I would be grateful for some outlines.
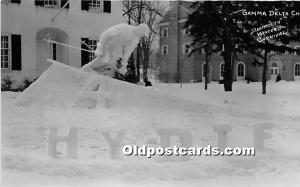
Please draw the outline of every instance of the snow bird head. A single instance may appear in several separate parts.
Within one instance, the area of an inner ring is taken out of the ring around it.
[[[141,24],[137,27],[138,34],[142,37],[144,36],[148,37],[150,32],[150,30],[147,24],[143,23]]]

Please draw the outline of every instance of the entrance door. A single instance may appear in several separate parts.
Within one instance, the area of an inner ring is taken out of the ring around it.
[[[51,54],[50,52],[51,48],[50,44],[46,42],[43,40],[38,40],[37,43],[38,54],[37,55],[37,67],[36,65],[37,76],[40,76],[50,65],[46,60],[47,58],[51,59]]]
[[[219,80],[224,80],[225,64],[224,62],[220,64],[220,70],[219,74],[220,76]]]
[[[277,63],[272,63],[271,68],[271,73],[270,71],[271,78],[272,80],[276,80],[276,78],[279,73],[279,67]]]
[[[237,80],[245,80],[245,67],[244,63],[240,62],[239,64],[238,62],[237,69]]]

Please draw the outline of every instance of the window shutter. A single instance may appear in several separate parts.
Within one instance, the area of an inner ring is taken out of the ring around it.
[[[20,4],[21,2],[21,0],[12,0],[9,2],[14,3]]]
[[[35,0],[35,5],[38,6],[44,6],[44,1],[42,0]]]
[[[103,11],[109,13],[111,13],[111,0],[104,0],[104,7]]]
[[[90,2],[89,0],[81,0],[81,9],[84,10],[88,11],[89,10],[89,6]]]
[[[68,3],[68,0],[61,0],[61,8],[67,3],[69,4],[65,5],[67,6],[64,8],[69,9],[70,2]]]
[[[14,70],[20,70],[22,69],[21,60],[21,35],[16,35],[12,34],[11,37],[11,69]]]
[[[89,61],[89,52],[81,50],[81,66],[82,66],[88,63]],[[90,39],[86,38],[81,38],[81,42],[82,41],[86,44],[88,44],[88,40]],[[84,49],[88,49],[88,47],[82,43],[81,44],[81,48]]]

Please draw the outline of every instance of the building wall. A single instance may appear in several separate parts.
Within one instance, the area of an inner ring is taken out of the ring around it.
[[[192,43],[191,37],[183,34],[184,21],[187,17],[188,8],[177,8],[179,2],[172,2],[170,11],[162,21],[161,30],[167,26],[169,38],[160,38],[160,48],[163,45],[168,45],[169,55],[159,55],[157,59],[161,62],[160,75],[160,81],[165,82],[177,82],[177,56],[179,50],[179,63],[182,69],[180,71],[182,74],[182,82],[195,82],[204,81],[202,76],[203,74],[203,64],[205,64],[205,56],[202,54],[197,54],[197,52],[189,57],[185,54],[182,53],[182,45],[185,43]],[[234,66],[233,77],[234,80],[239,80],[262,81],[263,66],[255,63],[255,56],[251,54],[246,53],[244,54],[240,54]],[[294,80],[295,68],[295,64],[300,62],[300,56],[295,54],[291,55],[275,55],[269,54],[272,56],[269,60],[267,74],[267,80],[274,79],[274,76],[271,76],[271,66],[275,61],[279,67],[279,73],[283,80],[290,81]],[[213,54],[210,63],[210,70],[211,72],[209,76],[210,80],[215,81],[222,79],[221,74],[221,65],[224,61],[223,57],[217,54]],[[237,71],[238,63],[243,63],[245,67],[245,75],[243,79],[237,77]],[[186,2],[179,7],[189,7],[189,2]],[[300,46],[300,43],[291,43],[291,46]],[[178,19],[180,22],[180,27],[178,30],[177,28]],[[170,75],[167,79],[163,75]]]
[[[177,73],[177,52],[178,48],[177,21],[177,11],[176,9],[174,10],[169,12],[169,15],[165,21],[165,25],[160,27],[160,36],[162,35],[162,30],[165,28],[169,29],[168,30],[168,36],[169,37],[165,38],[160,37],[160,49],[162,49],[163,44],[164,45],[168,45],[168,54],[163,54],[162,55],[161,50],[159,55],[158,54],[158,58],[160,65],[160,76],[159,74],[160,80],[161,80],[165,82],[175,82],[178,76]]]
[[[35,5],[34,1],[22,0],[21,4],[9,3],[1,1],[1,23],[2,33],[19,34],[21,35],[22,45],[22,70],[20,71],[2,70],[2,78],[9,75],[21,82],[24,78],[32,79],[37,77],[37,49],[38,47],[36,39],[39,31],[45,28],[54,28],[67,34],[67,44],[80,47],[81,45],[80,39],[84,37],[94,37],[98,38],[102,32],[113,25],[125,22],[125,20],[122,16],[122,2],[118,1],[112,1],[111,6],[111,13],[104,13],[81,10],[81,1],[70,1],[70,9],[63,9],[61,13],[56,18],[53,22],[51,20],[60,10],[60,8],[48,8]],[[64,48],[67,54],[67,57],[61,58],[62,62],[78,68],[81,66],[81,54],[80,50],[68,48]]]

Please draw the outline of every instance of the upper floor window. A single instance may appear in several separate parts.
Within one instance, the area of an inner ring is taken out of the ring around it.
[[[61,8],[63,7],[68,9],[69,8],[69,4],[70,0],[68,3],[68,0],[35,0],[35,5],[38,6],[50,7],[55,8]]]
[[[300,46],[295,46],[295,50],[296,48],[297,50],[295,53],[295,55],[300,55]]]
[[[185,43],[184,45],[183,43],[183,54],[189,54],[191,51],[191,45],[189,43]]]
[[[59,3],[58,0],[44,0],[44,6],[51,7],[58,7]]]
[[[81,0],[81,8],[82,10],[91,11],[102,12],[111,13],[111,0]]]
[[[102,1],[100,0],[92,0],[90,4],[90,9],[101,10],[103,9]]]
[[[161,49],[161,54],[164,55],[168,54],[168,45],[163,45]]]
[[[184,29],[183,30],[183,35],[190,35],[190,28],[186,28]]]
[[[163,28],[162,30],[161,37],[163,38],[167,38],[168,36],[168,28]]]
[[[21,2],[21,0],[4,0],[5,3],[5,1],[11,3],[15,3],[20,4]]]

